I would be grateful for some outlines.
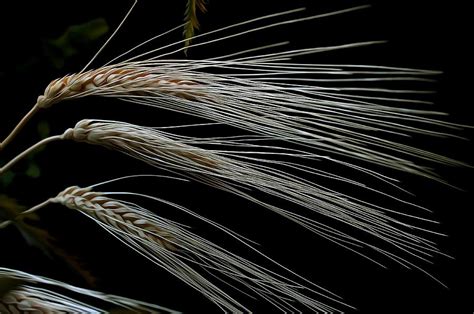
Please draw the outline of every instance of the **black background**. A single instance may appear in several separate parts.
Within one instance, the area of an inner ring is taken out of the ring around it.
[[[337,293],[361,312],[398,313],[432,312],[469,313],[473,312],[472,233],[472,170],[440,167],[436,171],[464,192],[434,182],[397,174],[406,188],[416,194],[418,203],[433,210],[433,217],[442,223],[440,229],[450,237],[438,239],[442,250],[456,259],[437,257],[427,269],[450,288],[445,288],[421,273],[389,263],[389,269],[382,269],[345,250],[338,248],[247,202],[196,184],[182,184],[149,180],[107,187],[110,189],[145,191],[195,209],[262,243],[265,252],[309,279]],[[371,40],[389,40],[385,45],[351,50],[313,57],[316,62],[362,63],[424,68],[444,71],[434,88],[439,92],[433,97],[438,109],[450,113],[454,121],[473,125],[471,62],[468,48],[470,23],[466,6],[455,2],[433,3],[429,1],[371,1],[372,7],[360,12],[290,27],[265,34],[266,43],[290,39],[295,46],[313,46]],[[129,1],[86,1],[76,2],[54,1],[16,1],[2,7],[1,16],[2,56],[0,66],[0,90],[1,96],[0,135],[5,136],[41,93],[51,79],[80,70],[99,47],[99,43],[83,48],[80,54],[68,60],[62,69],[53,68],[44,54],[42,39],[59,37],[69,25],[82,23],[97,17],[104,17],[112,28],[119,23],[129,5]],[[198,294],[134,255],[82,216],[53,206],[42,213],[43,225],[54,233],[63,247],[69,248],[98,279],[96,289],[146,300],[188,312],[215,311],[213,307]],[[37,180],[20,176],[4,191],[29,207],[71,185],[85,185],[127,174],[152,172],[149,168],[127,158],[99,148],[73,143],[55,143],[37,157],[43,173]],[[35,128],[38,121],[48,119],[53,134],[58,134],[82,118],[120,119],[142,125],[172,125],[186,120],[180,116],[101,99],[85,99],[57,105],[47,112],[41,113],[0,156],[4,162],[39,139]],[[141,1],[123,28],[94,64],[100,65],[126,48],[181,22],[185,1]],[[308,15],[367,3],[362,1],[246,1],[223,1],[211,0],[208,14],[200,19],[203,31],[272,12],[303,6],[308,7]],[[84,286],[84,282],[61,262],[48,259],[39,250],[29,247],[14,228],[0,230],[2,249],[0,255],[1,265],[46,275]],[[468,141],[421,139],[419,144],[473,164],[472,144]],[[216,55],[258,45],[261,37],[249,36],[244,40],[190,51],[190,58]],[[472,139],[472,131],[466,130],[462,135]],[[256,309],[263,312],[266,308],[256,303]]]

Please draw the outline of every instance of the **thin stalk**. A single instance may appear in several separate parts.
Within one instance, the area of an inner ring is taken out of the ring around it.
[[[16,163],[35,150],[51,142],[63,139],[63,135],[56,135],[44,139],[35,144],[19,154],[9,162],[1,168],[0,169],[0,175],[5,172],[7,171]]]
[[[49,199],[17,215],[14,219],[5,221],[0,224],[0,229],[4,228],[8,226],[13,223],[14,223],[15,220],[17,220],[22,217],[32,213],[50,204],[51,203],[51,199]]]
[[[0,145],[0,151],[10,143],[14,138],[21,130],[34,115],[39,111],[40,107],[36,104],[23,118],[11,132]]]

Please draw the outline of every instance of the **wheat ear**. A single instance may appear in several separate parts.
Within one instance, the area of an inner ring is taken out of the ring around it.
[[[117,98],[135,103],[184,113],[222,123],[251,132],[264,135],[339,156],[348,157],[399,170],[432,177],[432,173],[408,160],[414,157],[454,165],[464,165],[459,162],[421,149],[370,135],[377,130],[381,135],[418,133],[445,136],[449,134],[422,128],[428,126],[455,128],[459,126],[428,117],[442,113],[377,104],[377,97],[346,94],[346,89],[370,93],[400,93],[396,90],[371,88],[355,88],[314,86],[306,82],[307,76],[334,75],[336,81],[342,76],[352,76],[351,80],[364,81],[365,77],[357,77],[360,73],[385,79],[395,80],[397,75],[403,75],[409,79],[432,72],[403,69],[373,68],[364,65],[361,72],[357,67],[337,65],[338,69],[332,69],[332,65],[280,64],[271,60],[279,54],[261,60],[257,58],[248,60],[156,61],[113,65],[76,74],[69,75],[51,82],[33,108],[1,145],[6,146],[22,126],[39,110],[65,100],[92,95]],[[201,71],[233,69],[237,72],[217,75]],[[387,97],[382,102],[418,102],[416,100]],[[325,48],[315,48],[309,51],[291,52],[295,55],[321,51]],[[238,72],[249,72],[250,78]],[[278,83],[287,77],[289,83]],[[381,153],[384,149],[394,154]],[[299,72],[305,77],[297,78]]]
[[[431,71],[367,65],[310,64],[289,62],[290,58],[339,49],[347,49],[379,42],[366,42],[326,47],[321,47],[275,52],[247,57],[240,56],[260,49],[276,47],[272,45],[203,60],[187,60],[165,59],[168,55],[184,50],[184,48],[158,54],[159,51],[170,49],[180,43],[173,43],[114,64],[108,64],[98,69],[65,76],[50,83],[31,111],[19,124],[20,129],[33,114],[58,102],[91,95],[118,98],[131,102],[184,113],[225,124],[250,132],[268,136],[321,152],[362,161],[434,178],[434,174],[427,168],[421,167],[407,159],[414,157],[454,165],[464,165],[457,161],[398,142],[388,140],[385,136],[391,134],[406,136],[417,133],[439,136],[449,136],[445,132],[436,128],[459,128],[454,124],[431,118],[442,113],[401,106],[406,103],[425,103],[415,97],[398,97],[399,94],[415,95],[424,91],[395,89],[388,87],[373,86],[373,83],[385,83],[395,81],[429,81],[429,77],[437,72]],[[366,8],[362,6],[314,16],[272,22],[272,20],[302,11],[298,9],[274,14],[235,24],[194,38],[221,35],[221,37],[193,44],[188,47],[207,45],[270,28],[331,16]],[[226,31],[262,20],[270,20],[267,25],[225,35]],[[4,147],[17,132],[17,128],[4,142]],[[133,48],[117,58],[119,59],[133,51]],[[361,86],[351,86],[352,82]]]
[[[437,233],[420,227],[408,220],[434,222],[416,215],[377,206],[316,184],[318,176],[323,176],[354,185],[364,187],[359,183],[328,172],[319,171],[297,163],[273,160],[274,155],[281,155],[285,158],[296,158],[297,161],[325,159],[324,156],[312,155],[307,152],[267,146],[260,143],[266,138],[250,138],[250,143],[246,143],[246,137],[240,137],[233,141],[227,138],[219,138],[199,139],[174,135],[158,129],[144,127],[122,122],[98,120],[82,120],[73,128],[68,130],[62,135],[43,140],[46,144],[52,140],[67,139],[106,147],[118,151],[145,162],[157,168],[179,173],[192,179],[240,196],[279,214],[328,240],[360,254],[375,262],[362,248],[369,249],[390,258],[403,265],[417,268],[409,259],[429,260],[433,254],[442,254],[432,241],[425,238],[428,233]],[[392,250],[387,250],[356,238],[347,233],[319,222],[320,215],[331,218],[335,222],[342,223],[368,235],[375,241],[383,241],[390,246]],[[246,192],[247,189],[260,191],[281,200],[286,201],[293,207],[289,210],[263,201]],[[24,152],[1,169],[0,173],[14,164],[17,160],[43,143],[40,142]],[[218,149],[204,149],[189,144],[207,145],[217,147],[238,147],[233,151]],[[315,182],[301,178],[294,174],[295,170],[306,177],[314,175]],[[370,191],[390,196],[374,188],[365,187]],[[396,199],[404,205],[415,207],[415,205]],[[252,144],[256,139],[258,144]],[[378,179],[383,180],[382,174]]]
[[[178,313],[178,312],[156,305],[123,297],[77,287],[52,279],[23,272],[18,270],[0,267],[0,280],[14,280],[16,287],[9,291],[0,298],[0,313],[103,313],[112,308],[105,309],[74,299],[73,295],[79,296],[83,299],[86,298],[100,300],[107,303],[110,307],[119,308],[133,312],[148,313]]]
[[[300,311],[304,309],[320,312],[336,311],[334,307],[328,305],[309,296],[313,294],[337,304],[347,306],[338,299],[333,297],[325,290],[313,284],[318,290],[301,284],[236,255],[193,233],[172,221],[158,216],[140,206],[130,202],[126,202],[111,198],[106,195],[118,193],[106,193],[94,192],[89,188],[69,187],[47,202],[52,203],[58,203],[85,214],[129,247],[201,293],[223,310],[233,312],[251,311],[225,291],[218,287],[213,281],[223,281],[235,287],[245,293],[268,302],[276,308],[286,312]],[[188,212],[189,211],[167,201],[167,204]],[[160,202],[158,198],[137,194]],[[36,206],[37,210],[42,206]]]

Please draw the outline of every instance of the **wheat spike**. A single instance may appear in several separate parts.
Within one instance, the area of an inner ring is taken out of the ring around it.
[[[99,94],[103,95],[103,89],[107,89],[112,90],[119,94],[128,95],[144,95],[158,93],[166,93],[185,98],[192,97],[192,91],[190,87],[197,84],[193,82],[173,76],[162,75],[158,76],[148,68],[144,67],[123,67],[110,66],[99,69],[66,76],[60,79],[52,81],[45,90],[44,94],[38,97],[37,104],[38,108],[47,108],[56,103],[77,97],[83,97],[88,95]]]
[[[317,289],[311,288],[269,270],[234,254],[191,232],[173,221],[160,217],[140,206],[130,202],[126,202],[108,197],[108,193],[93,192],[91,187],[81,188],[73,186],[66,189],[40,206],[36,206],[33,210],[37,210],[49,203],[58,203],[85,214],[129,247],[178,278],[201,293],[223,310],[230,312],[251,312],[243,304],[216,285],[213,281],[224,281],[245,293],[263,300],[282,311],[291,312],[307,309],[318,312],[336,311],[334,307],[328,305],[309,296],[313,294],[337,304],[347,306],[325,290],[313,284]],[[196,214],[191,214],[231,234],[227,229]],[[190,211],[167,201],[166,204],[189,213]],[[162,201],[154,197],[138,194],[147,198]]]
[[[0,267],[0,280],[14,280],[16,287],[9,291],[0,298],[0,313],[103,313],[107,310],[75,299],[70,296],[75,295],[85,298],[100,300],[109,304],[109,306],[119,308],[133,312],[148,313],[178,313],[178,312],[156,305],[140,301],[77,287],[52,279],[23,272],[18,270]]]
[[[173,244],[174,240],[167,231],[155,225],[148,222],[122,204],[106,197],[104,197],[99,193],[91,192],[89,188],[81,188],[74,186],[66,189],[57,195],[51,202],[57,202],[69,208],[83,212],[96,218],[97,220],[130,234],[134,237],[146,238],[148,242],[153,242],[159,245],[164,249],[172,251],[176,249]]]

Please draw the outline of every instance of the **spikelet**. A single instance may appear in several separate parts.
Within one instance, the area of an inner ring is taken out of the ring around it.
[[[242,291],[269,303],[282,311],[300,311],[305,308],[314,311],[335,311],[333,307],[313,299],[307,295],[315,294],[325,299],[341,304],[341,302],[323,293],[323,290],[317,291],[268,270],[232,253],[205,239],[189,231],[173,221],[160,217],[145,209],[133,203],[121,201],[107,197],[107,193],[94,192],[89,188],[69,187],[50,200],[85,214],[125,244],[201,293],[223,310],[232,312],[251,311],[225,291],[218,287],[211,279],[217,279],[233,286]],[[166,202],[174,206],[179,206]]]
[[[172,244],[174,239],[163,229],[144,220],[138,215],[131,211],[125,206],[106,197],[102,197],[100,193],[91,192],[88,188],[81,188],[74,186],[66,189],[57,195],[52,201],[59,203],[69,208],[83,212],[106,224],[112,225],[113,227],[128,233],[133,237],[147,238],[148,241],[153,242],[159,245],[164,249],[173,251],[176,247]]]
[[[114,95],[152,95],[156,93],[164,93],[184,98],[192,97],[192,92],[191,87],[197,83],[176,76],[158,75],[151,69],[146,67],[134,66],[126,67],[109,66],[94,70],[82,73],[69,75],[51,82],[47,87],[43,95],[38,97],[37,104],[38,108],[47,108],[58,102],[73,98],[96,94],[100,95],[109,94],[113,91]],[[110,89],[105,94],[103,89]]]
[[[77,287],[55,280],[12,269],[0,267],[0,280],[13,280],[15,287],[0,298],[0,313],[103,313],[107,310],[75,299],[70,296],[75,294],[83,299],[86,298],[98,300],[109,304],[108,311],[115,307],[134,312],[145,313],[178,313],[178,312],[159,306],[131,299],[90,290]]]

